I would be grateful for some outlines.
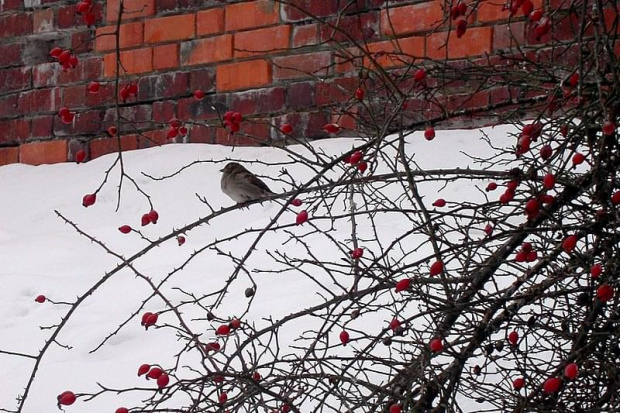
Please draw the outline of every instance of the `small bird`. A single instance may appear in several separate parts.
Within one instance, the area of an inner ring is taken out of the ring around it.
[[[238,163],[234,162],[230,162],[220,171],[223,172],[221,180],[221,187],[222,191],[237,203],[243,203],[267,197],[275,194],[262,180]]]

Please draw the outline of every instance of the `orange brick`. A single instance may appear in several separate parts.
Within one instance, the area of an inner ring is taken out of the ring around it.
[[[186,40],[194,37],[195,18],[196,18],[195,14],[186,14],[174,16],[153,18],[145,21],[144,38],[146,43],[156,43],[179,40]]]
[[[225,13],[225,31],[233,31],[265,26],[274,24],[278,22],[279,7],[279,3],[272,0],[258,0],[258,1],[239,3],[226,6]]]
[[[143,44],[143,22],[131,22],[133,23],[121,24],[119,36],[119,44],[121,49]],[[116,48],[116,25],[115,25],[98,28],[96,32],[96,41],[95,45],[97,51],[112,50]]]
[[[127,51],[123,51],[120,53],[121,69],[121,74],[135,74],[148,72],[152,71],[152,48],[145,48],[141,49]],[[113,77],[116,73],[116,53],[109,53],[104,56],[104,77]]]
[[[94,159],[107,154],[118,152],[119,142],[117,137],[109,137],[107,138],[96,139],[90,141],[90,158]],[[120,141],[121,151],[134,150],[138,148],[138,142],[137,135],[128,135],[120,137]]]
[[[492,29],[491,25],[486,27],[468,28],[465,34],[459,39],[457,39],[455,33],[452,32],[448,42],[448,32],[444,32],[434,33],[427,37],[427,42],[426,49],[428,57],[434,59],[442,59],[446,57],[446,47],[448,50],[448,59],[457,59],[472,56],[476,56],[491,52],[492,48]]]
[[[0,149],[0,166],[19,162],[19,147],[5,147]]]
[[[406,6],[389,8],[388,10],[382,10],[381,15],[381,32],[389,36],[409,34],[421,32],[426,32],[435,29],[444,20],[444,15],[442,6],[443,2],[437,0]]]
[[[239,58],[263,54],[268,52],[272,53],[276,53],[289,49],[291,28],[288,24],[274,27],[248,31],[242,32],[235,34],[234,43],[234,57]]]
[[[292,42],[294,47],[299,47],[317,44],[318,40],[318,24],[307,24],[309,25],[298,26],[294,28],[293,33],[293,38]]]
[[[122,20],[126,20],[153,15],[155,14],[155,0],[124,0],[124,5],[122,17]],[[120,0],[107,0],[106,18],[108,23],[115,23],[118,18]]]
[[[204,36],[218,34],[224,31],[224,8],[215,8],[210,10],[199,11],[196,16],[196,24],[197,36]]]
[[[411,37],[396,39],[389,41],[376,42],[368,44],[368,50],[376,63],[383,67],[393,67],[402,66],[411,63],[411,57],[418,58],[423,58],[425,55],[424,50],[425,44],[424,37],[413,36]],[[364,57],[364,67],[372,67],[374,65],[368,57]]]
[[[180,52],[182,65],[192,65],[225,61],[233,58],[233,36],[228,34],[226,35],[218,36],[205,39],[196,40],[182,43]]]
[[[253,60],[249,61],[216,66],[216,84],[218,92],[253,88],[271,85],[272,75],[271,65],[266,60]]]
[[[54,141],[38,142],[24,144],[20,146],[20,162],[23,163],[33,165],[50,164],[63,162],[67,161],[67,141],[63,140],[58,140]]]
[[[36,33],[51,31],[54,27],[54,10],[50,8],[45,9],[37,10],[33,11],[33,32]]]
[[[320,52],[281,57],[274,59],[274,79],[286,79],[306,77],[317,76],[326,76],[329,72],[329,68],[331,64],[331,60],[332,52]]]
[[[179,66],[179,44],[168,44],[170,45],[157,46],[153,48],[153,69],[156,70],[164,69],[175,68]]]

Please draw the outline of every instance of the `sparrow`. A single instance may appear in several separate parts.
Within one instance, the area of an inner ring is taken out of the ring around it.
[[[275,194],[262,180],[238,163],[234,162],[230,162],[220,171],[223,172],[221,180],[221,186],[222,192],[238,203],[243,203],[267,197]]]

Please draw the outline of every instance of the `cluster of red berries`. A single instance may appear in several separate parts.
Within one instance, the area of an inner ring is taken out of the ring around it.
[[[61,107],[58,113],[60,117],[63,124],[70,124],[73,122],[75,115],[68,107]]]
[[[171,118],[168,123],[169,128],[166,135],[168,139],[173,139],[180,135],[181,136],[186,136],[188,132],[187,127],[184,126],[180,120],[176,118]]]
[[[93,7],[92,0],[83,0],[78,2],[76,6],[76,13],[83,15],[84,22],[87,26],[91,26],[95,23],[96,17],[93,11]]]
[[[541,135],[543,128],[541,123],[536,122],[524,126],[521,133],[517,143],[516,156],[518,157],[530,150],[531,142],[536,142]]]
[[[51,57],[58,61],[61,66],[63,71],[68,71],[77,67],[78,63],[78,58],[72,54],[70,50],[64,50],[59,47],[54,47],[50,52]]]
[[[164,372],[161,368],[156,366],[152,366],[148,364],[142,364],[138,370],[138,376],[145,375],[146,380],[152,379],[156,380],[159,389],[166,387],[169,383],[170,379],[168,374]]]
[[[362,151],[358,150],[342,159],[344,163],[349,164],[353,166],[356,166],[360,173],[364,173],[368,167],[368,163],[362,159],[364,155]]]
[[[126,85],[125,85],[121,88],[119,92],[119,96],[122,101],[122,102],[126,102],[131,96],[135,97],[138,93],[138,87],[136,83],[130,83]]]
[[[529,242],[523,242],[520,250],[516,253],[515,260],[517,262],[529,262],[527,263],[534,262],[538,258],[538,254],[533,248],[532,244]]]
[[[224,115],[223,119],[224,125],[230,132],[232,134],[240,130],[240,125],[243,120],[243,116],[239,112],[231,111],[227,111]]]
[[[241,326],[241,322],[238,318],[234,318],[227,324],[223,324],[219,326],[216,330],[216,335],[222,336],[226,336],[230,334],[231,332],[240,328]]]

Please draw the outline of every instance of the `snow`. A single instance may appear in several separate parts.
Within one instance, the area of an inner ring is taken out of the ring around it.
[[[41,293],[55,302],[72,303],[113,271],[109,279],[83,300],[58,337],[58,342],[69,349],[52,344],[40,365],[23,413],[55,412],[56,396],[69,389],[77,393],[98,391],[97,382],[110,388],[137,387],[150,389],[141,393],[106,394],[87,403],[80,399],[65,410],[113,412],[118,406],[133,406],[151,395],[154,384],[135,376],[140,363],[157,363],[170,368],[181,345],[169,328],[142,328],[140,318],[145,311],[158,312],[167,308],[146,281],[127,268],[114,272],[124,257],[131,257],[153,241],[210,214],[210,208],[198,198],[203,196],[216,211],[233,203],[219,190],[220,170],[228,159],[243,160],[248,169],[263,176],[276,177],[284,166],[299,183],[312,177],[312,170],[295,162],[282,150],[271,148],[231,148],[213,145],[180,144],[123,153],[125,170],[149,196],[160,217],[158,224],[140,228],[140,217],[150,209],[147,199],[125,179],[117,211],[119,174],[117,166],[98,195],[96,204],[84,209],[81,197],[98,189],[117,154],[109,155],[86,163],[31,166],[17,164],[0,167],[0,350],[36,355],[53,332],[48,327],[58,324],[69,309],[67,304],[37,303],[33,299]],[[185,233],[187,243],[179,247],[174,236],[135,261],[135,269],[156,284],[175,304],[189,298],[174,286],[203,297],[221,289],[234,271],[229,259],[210,250],[193,254],[208,243],[237,233],[241,236],[221,245],[222,251],[240,255],[279,211],[282,199],[233,210]],[[320,295],[339,288],[330,278],[317,276],[323,287],[299,273],[270,274],[264,271],[253,274],[240,272],[216,313],[224,318],[233,315],[242,316],[245,322],[266,326],[265,317],[280,319],[291,313],[322,302]],[[419,131],[408,138],[419,167],[435,169],[474,166],[462,151],[479,156],[491,156],[479,130],[462,131],[438,131],[434,141],[426,142]],[[283,251],[292,256],[304,253],[302,246],[294,241],[286,243],[288,231],[300,235],[310,232],[307,226],[291,226],[299,209],[285,210],[275,225],[284,226],[264,236],[247,265],[252,268],[283,269],[264,250]],[[0,353],[0,408],[14,409],[34,365],[34,360]],[[427,183],[420,185],[429,206],[438,195],[451,202],[484,200],[482,192],[470,186]],[[207,337],[214,337],[213,326],[197,308],[183,307],[184,319]],[[330,156],[338,156],[352,147],[352,139],[334,139],[313,144]],[[502,126],[483,130],[499,146],[513,144],[512,128]],[[381,233],[387,241],[401,233],[401,218],[382,222]],[[290,345],[308,326],[298,322],[282,333],[283,345]],[[62,220],[56,211],[120,256],[113,256]],[[246,314],[245,288],[252,286],[251,277],[259,286],[251,311]],[[333,256],[334,262],[343,262],[343,252],[330,247],[320,251],[322,258]],[[292,189],[283,180],[266,182],[277,192]],[[144,239],[136,233],[121,234],[117,227],[127,224],[142,231]],[[177,322],[170,311],[160,314],[158,325]],[[200,161],[165,180],[152,180],[141,173],[157,177],[169,175],[196,161]],[[123,323],[123,327],[95,352],[90,352]],[[307,243],[320,240],[315,233],[306,238]],[[343,228],[342,240],[350,236],[350,229]],[[351,279],[337,280],[348,289]],[[351,331],[365,326],[361,323],[350,325]],[[384,314],[375,315],[382,321],[388,318]],[[276,162],[287,163],[282,166],[268,166]],[[329,223],[316,221],[320,227]],[[305,149],[288,147],[305,153]]]

